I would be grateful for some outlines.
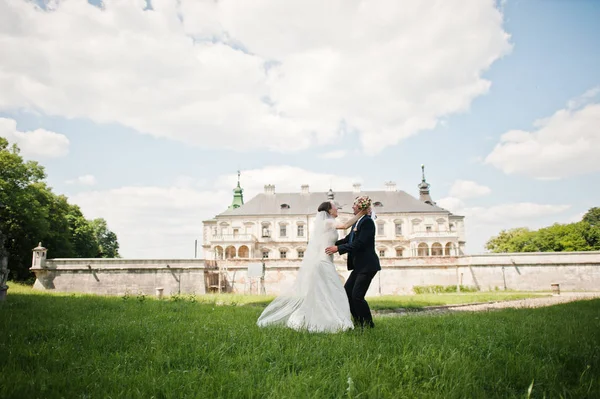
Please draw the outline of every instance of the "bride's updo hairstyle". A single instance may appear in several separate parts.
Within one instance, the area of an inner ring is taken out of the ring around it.
[[[328,213],[329,213],[332,208],[332,203],[329,201],[327,201],[320,204],[317,211],[319,212],[324,211]]]

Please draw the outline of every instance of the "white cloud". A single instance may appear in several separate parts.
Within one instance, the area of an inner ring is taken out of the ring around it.
[[[481,75],[491,64],[510,51],[509,37],[502,28],[502,14],[492,0],[448,0],[440,3],[388,0],[376,2],[324,2],[316,0],[261,1],[153,0],[153,10],[144,11],[145,0],[105,0],[101,9],[82,1],[54,1],[50,12],[40,11],[30,2],[19,0],[0,0],[0,109],[27,109],[65,117],[84,117],[100,123],[118,123],[153,136],[166,137],[201,146],[252,150],[258,148],[291,151],[336,141],[345,134],[358,132],[363,148],[372,154],[420,131],[430,129],[448,115],[467,110],[474,98],[487,93],[491,83]]]
[[[5,138],[11,143],[17,144],[21,151],[21,155],[26,158],[32,159],[43,158],[55,158],[64,156],[68,154],[70,142],[67,137],[61,134],[43,129],[39,129],[23,132],[18,130],[16,120],[5,118],[0,118],[0,136]]]
[[[204,182],[201,188],[198,181],[186,176],[179,176],[172,187],[125,187],[107,190],[82,192],[70,197],[71,201],[79,205],[87,218],[101,217],[106,219],[110,229],[117,234],[121,248],[121,255],[130,258],[190,258],[194,256],[194,240],[198,239],[198,254],[202,255],[202,221],[209,219],[226,210],[232,200],[232,189],[237,183],[237,174],[219,176],[211,183]],[[295,182],[303,182],[309,184],[312,191],[328,191],[330,181],[341,190],[349,190],[356,177],[348,177],[317,173],[290,166],[271,166],[260,169],[242,171],[242,185],[246,202],[264,190],[264,184],[276,184],[276,192],[299,192],[300,188]]]
[[[583,105],[598,94],[600,90],[596,88],[589,91],[577,99],[570,102],[567,108],[559,110],[549,118],[536,121],[534,124],[537,130],[531,131],[511,130],[502,135],[500,141],[493,150],[485,159],[485,163],[490,164],[508,174],[520,174],[543,180],[557,179],[600,171],[600,160],[596,151],[600,146],[600,135],[597,130],[600,125],[600,103]]]
[[[86,186],[92,186],[96,184],[97,182],[95,176],[88,174],[77,177],[76,179],[67,180],[65,183],[69,185],[73,185],[76,184]]]
[[[480,253],[484,251],[484,246],[488,239],[498,234],[499,230],[520,227],[539,228],[558,221],[564,219],[564,213],[572,207],[565,204],[541,204],[528,202],[510,203],[495,205],[487,207],[470,207],[463,200],[453,197],[448,197],[437,201],[438,205],[456,214],[465,216],[467,251],[471,253]]]
[[[569,209],[571,205],[561,205],[541,204],[525,202],[519,203],[512,203],[497,205],[489,207],[479,207],[465,208],[465,213],[469,215],[478,222],[497,224],[502,224],[507,222],[512,223],[516,222],[527,223],[546,216],[559,214]]]
[[[165,187],[145,187],[125,187],[109,190],[84,192],[72,196],[69,200],[79,205],[87,218],[101,217],[107,220],[110,229],[117,234],[121,248],[120,252],[123,257],[134,258],[194,258],[194,240],[199,239],[198,247],[201,252],[202,221],[211,218],[217,213],[224,211],[231,200],[229,193],[222,191],[201,191],[189,188]]]
[[[462,214],[465,207],[465,203],[461,199],[454,197],[446,197],[436,201],[436,205],[456,214]]]
[[[274,184],[276,193],[300,192],[302,184],[309,184],[309,191],[328,191],[330,187],[335,191],[351,191],[353,183],[363,181],[359,176],[345,176],[335,173],[321,173],[309,171],[302,168],[284,165],[274,165],[256,169],[246,170],[241,173],[241,185],[244,189],[245,198],[248,198],[264,191],[264,186],[268,184]],[[227,190],[231,190],[237,183],[237,174],[230,174],[221,177],[216,180],[215,186],[220,189]]]
[[[453,184],[450,190],[450,196],[455,197],[461,199],[465,199],[484,196],[491,193],[491,189],[487,186],[481,185],[475,182],[466,180],[456,180]]]
[[[344,150],[336,150],[328,152],[321,154],[320,153],[320,158],[325,159],[340,159],[346,156],[347,152]]]

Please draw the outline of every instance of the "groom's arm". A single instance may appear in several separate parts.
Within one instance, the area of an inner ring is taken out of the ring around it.
[[[338,246],[343,244],[347,244],[349,239],[349,235],[348,235],[342,239],[339,240],[335,242],[335,245]]]
[[[356,234],[355,239],[350,243],[345,243],[341,245],[337,245],[339,254],[342,255],[348,252],[351,252],[359,250],[365,247],[368,241],[368,237],[371,237],[375,235],[375,225],[373,221],[369,218],[362,223],[361,228],[360,234]]]

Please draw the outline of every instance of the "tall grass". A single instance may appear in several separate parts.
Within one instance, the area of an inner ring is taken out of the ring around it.
[[[15,286],[5,302],[0,304],[0,398],[207,398],[211,397],[256,398],[312,397],[335,398],[339,397],[372,398],[425,397],[461,398],[525,397],[533,380],[531,397],[600,397],[600,300],[584,301],[547,308],[421,317],[376,318],[376,329],[335,334],[307,334],[279,328],[259,329],[254,325],[262,306],[221,306],[178,297],[159,301],[140,296],[108,297],[40,294]]]

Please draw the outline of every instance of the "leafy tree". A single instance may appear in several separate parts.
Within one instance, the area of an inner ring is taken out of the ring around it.
[[[524,249],[531,245],[531,239],[532,233],[529,229],[521,227],[508,230],[502,230],[498,236],[492,238],[487,242],[485,248],[494,253],[515,252],[524,252]]]
[[[568,224],[557,224],[534,231],[524,228],[519,228],[508,230],[503,230],[496,236],[491,238],[486,244],[486,249],[494,253],[519,252],[546,252],[583,251],[600,250],[600,225],[594,225],[589,222],[594,222],[597,208],[592,208],[584,217],[582,221]]]
[[[600,207],[594,207],[590,209],[589,209],[583,217],[582,221],[589,223],[591,226],[596,227],[600,227]]]
[[[118,257],[118,242],[116,234],[109,230],[104,219],[86,220],[79,207],[68,203],[67,196],[54,194],[44,181],[46,177],[43,167],[34,161],[24,161],[17,146],[10,146],[5,138],[0,137],[0,239],[5,238],[4,249],[8,255],[12,278],[16,280],[25,280],[31,277],[29,270],[31,264],[32,250],[40,241],[49,248],[52,257]]]
[[[97,218],[90,222],[96,239],[98,244],[99,252],[98,257],[107,258],[116,258],[120,257],[118,252],[119,248],[119,245],[116,234],[108,229],[107,224],[105,220],[101,218]]]
[[[26,265],[30,265],[32,253],[31,251],[37,244],[36,240],[46,236],[49,230],[48,209],[40,203],[40,190],[43,185],[42,180],[46,177],[43,168],[37,162],[31,161],[24,162],[16,145],[9,147],[7,139],[0,137],[0,203],[4,205],[0,210],[0,230],[6,237],[5,248],[9,255],[9,266],[15,279],[25,279],[30,275]]]

